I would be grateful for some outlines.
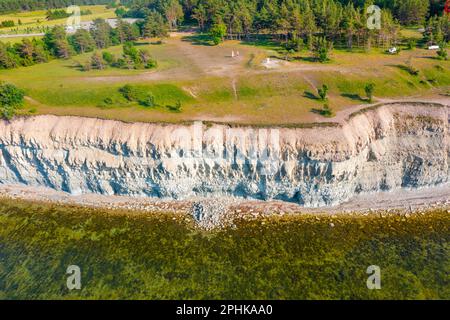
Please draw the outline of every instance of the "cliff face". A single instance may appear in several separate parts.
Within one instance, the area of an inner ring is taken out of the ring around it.
[[[39,116],[0,122],[0,183],[45,186],[75,194],[86,193],[164,197],[179,199],[194,196],[217,196],[229,195],[262,199],[277,199],[296,202],[306,206],[317,206],[341,203],[357,193],[404,188],[415,188],[449,182],[450,175],[449,156],[449,107],[415,104],[411,105],[386,105],[355,115],[341,126],[297,129],[280,128],[262,129],[246,127],[234,128],[222,125],[207,126],[197,123],[190,126],[135,123],[129,124],[115,121],[73,117]]]

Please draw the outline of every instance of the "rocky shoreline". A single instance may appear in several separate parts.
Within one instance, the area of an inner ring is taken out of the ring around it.
[[[297,204],[280,201],[270,201],[252,200],[229,197],[213,198],[193,198],[184,200],[156,199],[141,197],[113,196],[89,194],[74,196],[66,193],[43,187],[31,187],[20,185],[0,185],[0,198],[32,201],[63,205],[71,205],[107,209],[113,213],[117,211],[126,211],[131,214],[144,214],[161,213],[176,214],[183,218],[193,219],[198,227],[209,230],[229,226],[237,219],[250,220],[276,216],[282,216],[315,215],[319,217],[323,215],[334,216],[344,214],[358,216],[372,214],[386,215],[391,214],[411,215],[416,214],[423,214],[435,209],[447,209],[450,214],[450,184],[414,190],[399,190],[360,195],[338,206],[315,208],[305,208]]]

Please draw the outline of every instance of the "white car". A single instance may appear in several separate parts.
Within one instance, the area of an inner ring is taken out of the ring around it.
[[[428,50],[439,50],[440,48],[440,46],[436,45],[432,45],[434,46],[430,46],[429,45]]]
[[[388,50],[390,54],[393,54],[397,53],[397,49],[398,48],[395,47],[391,48]]]

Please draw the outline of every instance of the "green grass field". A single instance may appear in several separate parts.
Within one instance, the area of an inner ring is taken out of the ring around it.
[[[0,15],[0,22],[10,20],[14,21],[15,25],[14,27],[6,28],[0,28],[0,34],[29,33],[35,32],[39,30],[39,28],[45,27],[49,27],[57,25],[64,25],[67,19],[60,19],[48,21],[46,18],[46,10],[41,10],[39,11],[26,11],[12,14]],[[81,11],[90,10],[92,14],[81,16],[81,21],[90,21],[99,18],[107,19],[108,18],[115,18],[114,8],[108,9],[103,5],[96,5],[94,6],[80,6]],[[20,26],[18,23],[19,19],[22,23]]]
[[[448,213],[442,209],[427,214],[408,217],[393,215],[382,218],[378,215],[360,216],[319,217],[305,216],[266,219],[250,222],[238,222],[237,228],[206,232],[197,230],[182,217],[166,214],[143,214],[128,212],[118,212],[5,200],[0,200],[0,299],[7,299],[192,299],[450,299],[450,290],[448,275],[450,271],[450,235]],[[66,286],[66,270],[69,265],[78,265],[81,269],[82,290],[69,291]],[[369,265],[378,265],[381,269],[381,290],[368,290],[366,286],[367,275],[366,270]]]
[[[84,72],[75,66],[90,59],[90,54],[80,55],[67,60],[54,60],[49,63],[11,70],[0,70],[0,79],[13,83],[27,91],[27,105],[19,112],[24,115],[37,114],[76,115],[128,121],[165,122],[180,122],[198,120],[252,124],[277,125],[281,124],[290,125],[301,123],[323,121],[323,117],[311,111],[322,108],[325,103],[317,99],[317,88],[325,83],[330,87],[328,104],[336,114],[348,107],[367,103],[364,90],[365,85],[370,82],[376,84],[375,97],[395,99],[427,97],[431,95],[438,96],[450,89],[450,62],[435,59],[436,53],[421,49],[403,51],[398,55],[388,55],[375,48],[371,52],[335,50],[329,63],[323,64],[311,62],[311,54],[305,51],[293,56],[290,62],[282,62],[278,68],[267,69],[260,64],[268,57],[282,57],[278,46],[267,40],[248,42],[228,41],[218,46],[205,45],[202,36],[179,33],[158,44],[154,39],[137,43],[138,47],[147,48],[159,64],[156,70],[124,70],[113,68]],[[126,101],[119,92],[119,88],[126,84],[136,84],[156,97],[158,107],[150,108]],[[418,76],[411,75],[404,69],[409,59],[420,72]],[[165,106],[172,105],[178,101],[182,102],[182,112],[172,112]],[[121,47],[112,47],[107,50],[120,56]],[[231,58],[231,51],[240,51],[240,58]],[[105,98],[112,98],[114,103],[105,107]]]

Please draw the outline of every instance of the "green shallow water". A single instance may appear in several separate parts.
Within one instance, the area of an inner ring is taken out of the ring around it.
[[[95,299],[359,299],[450,299],[450,216],[446,210],[436,210],[426,215],[380,217],[375,215],[356,217],[343,216],[338,218],[305,216],[293,218],[274,218],[249,222],[239,222],[236,228],[210,232],[197,230],[182,218],[167,214],[154,215],[114,214],[104,210],[50,205],[18,201],[0,200],[0,299]],[[81,270],[82,289],[69,291],[66,286],[66,270],[69,265],[78,265]],[[381,290],[368,290],[366,284],[367,277],[366,268],[371,265],[378,265],[381,269]]]

